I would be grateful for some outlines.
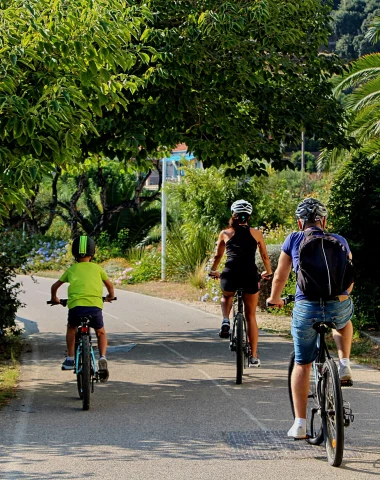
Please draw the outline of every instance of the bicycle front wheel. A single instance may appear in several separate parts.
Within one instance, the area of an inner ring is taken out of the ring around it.
[[[83,410],[88,410],[90,406],[91,380],[91,363],[90,348],[89,335],[83,335],[82,340],[82,392]]]
[[[242,384],[242,377],[243,373],[245,352],[244,349],[244,318],[242,314],[238,313],[236,319],[236,384]]]
[[[324,368],[323,391],[323,423],[324,437],[328,461],[331,466],[340,466],[343,458],[344,442],[344,422],[343,401],[339,377],[337,367],[335,363],[332,359],[325,360]]]

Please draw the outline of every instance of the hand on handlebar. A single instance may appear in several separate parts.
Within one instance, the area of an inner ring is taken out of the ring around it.
[[[212,278],[217,279],[221,278],[220,277],[220,273],[217,271],[210,271],[208,275]]]
[[[111,296],[109,293],[105,298],[104,296],[104,302],[106,302],[110,303],[115,300],[116,300],[116,297],[115,296]]]
[[[55,296],[51,298],[50,302],[51,306],[57,305],[61,303],[59,298],[56,296]]]
[[[266,280],[268,280],[272,279],[273,275],[273,273],[268,273],[267,271],[263,271],[261,274],[261,279]]]
[[[269,308],[283,308],[285,303],[283,299],[282,298],[278,299],[276,299],[269,297],[266,301],[266,306]]]

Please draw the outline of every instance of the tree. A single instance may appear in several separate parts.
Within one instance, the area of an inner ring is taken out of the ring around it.
[[[380,291],[378,279],[378,273],[380,269],[380,264],[378,252],[378,242],[376,234],[380,229],[380,156],[371,159],[360,153],[343,165],[334,179],[329,204],[329,223],[331,220],[333,229],[345,237],[348,241],[353,254],[353,259],[355,270],[355,286],[353,291],[356,314],[364,318],[367,323],[375,323],[380,324]]]
[[[69,164],[83,162],[88,153],[87,145],[89,136],[99,137],[103,111],[116,112],[127,108],[126,91],[134,92],[145,83],[144,75],[147,71],[150,57],[146,52],[141,36],[151,15],[146,6],[127,5],[121,0],[102,0],[95,2],[84,0],[60,0],[53,3],[47,0],[10,0],[2,2],[0,13],[0,26],[2,33],[0,40],[0,158],[0,198],[3,208],[15,203],[19,206],[42,175],[57,166],[64,168]],[[140,72],[139,77],[133,74],[137,67]],[[12,184],[12,175],[19,181]]]
[[[2,33],[0,52],[0,153],[2,166],[6,167],[16,159],[25,159],[37,165],[36,159],[49,170],[75,163],[83,164],[89,156],[95,154],[133,164],[142,171],[148,171],[154,158],[158,158],[179,142],[184,142],[206,166],[223,163],[238,164],[244,154],[251,159],[250,173],[265,173],[265,160],[280,169],[287,165],[281,153],[284,144],[298,143],[301,128],[321,139],[323,145],[349,145],[342,128],[343,111],[332,97],[328,76],[341,70],[337,57],[320,52],[320,46],[327,43],[330,5],[316,0],[300,3],[296,0],[240,0],[236,2],[168,2],[164,0],[138,1],[108,0],[58,0],[52,4],[46,0],[7,0],[0,15]],[[20,166],[20,172],[31,177],[30,172]]]
[[[333,13],[334,34],[336,41],[335,52],[342,58],[348,61],[370,53],[379,51],[380,47],[380,42],[373,44],[369,40],[365,35],[369,25],[373,22],[374,18],[380,14],[380,0],[347,0],[339,5]]]
[[[352,63],[344,76],[334,78],[334,93],[337,98],[347,91],[352,92],[342,97],[343,105],[347,112],[347,131],[349,135],[357,140],[357,146],[348,153],[345,149],[335,148],[331,152],[323,151],[319,158],[319,164],[327,168],[359,153],[365,155],[370,159],[376,158],[380,147],[379,129],[380,121],[380,53],[375,53],[365,56]],[[366,35],[370,41],[380,40],[380,17],[377,17]]]
[[[331,98],[328,75],[339,70],[336,57],[318,53],[321,45],[327,42],[329,6],[324,2],[316,1],[301,3],[295,0],[283,2],[277,0],[224,2],[208,1],[205,7],[203,2],[168,2],[161,0],[152,0],[150,6],[156,12],[153,30],[147,42],[158,51],[165,60],[160,63],[150,77],[150,85],[141,101],[152,129],[159,123],[165,133],[161,138],[163,144],[169,145],[172,138],[186,143],[190,150],[206,165],[237,164],[245,153],[251,160],[251,173],[261,173],[266,170],[262,160],[270,161],[275,168],[284,168],[287,164],[280,151],[284,145],[298,144],[302,125],[307,132],[313,132],[325,145],[343,141],[341,109]],[[158,135],[152,132],[145,137],[154,138]]]

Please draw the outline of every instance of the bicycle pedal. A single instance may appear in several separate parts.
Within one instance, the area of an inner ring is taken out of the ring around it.
[[[229,338],[229,332],[219,332],[219,337],[222,338]]]
[[[341,387],[349,387],[353,386],[353,382],[350,378],[349,380],[341,380]]]

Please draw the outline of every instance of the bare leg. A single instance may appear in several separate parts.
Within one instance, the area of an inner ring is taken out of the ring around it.
[[[295,417],[305,419],[306,417],[307,401],[309,392],[310,378],[311,363],[306,365],[300,365],[295,362],[291,380],[291,385],[293,397],[294,407],[295,413]]]
[[[99,353],[100,357],[104,356],[105,358],[106,354],[106,350],[108,342],[107,341],[106,333],[104,327],[100,329],[95,330],[98,341],[98,345]]]
[[[67,328],[66,336],[67,352],[67,356],[72,357],[74,357],[75,345],[75,336],[77,328],[77,327],[69,325],[68,323]]]
[[[258,341],[258,328],[256,318],[256,312],[258,301],[259,294],[258,292],[255,294],[243,294],[243,298],[245,309],[245,314],[247,322],[248,336],[251,348],[252,356],[256,358],[258,357],[257,351]]]
[[[230,313],[232,308],[234,292],[229,292],[223,291],[223,295],[221,301],[221,306],[223,317],[224,318],[229,318]]]
[[[345,327],[339,330],[333,330],[333,337],[337,347],[338,351],[339,359],[346,358],[350,358],[351,346],[352,342],[353,330],[352,322],[350,320]]]

